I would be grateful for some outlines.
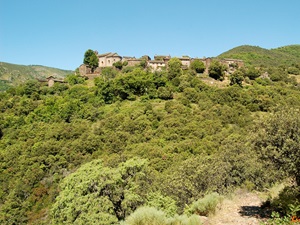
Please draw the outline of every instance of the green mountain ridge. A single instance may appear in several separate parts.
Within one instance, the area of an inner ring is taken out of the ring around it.
[[[223,53],[216,57],[221,58],[232,58],[244,60],[246,65],[261,66],[266,66],[266,67],[283,65],[288,66],[295,64],[300,64],[300,45],[290,45],[277,48],[273,49],[268,49],[262,48],[258,46],[243,45],[234,48]]]
[[[8,63],[4,62],[0,62],[0,91],[7,90],[10,86],[17,85],[24,82],[28,80],[39,78],[45,78],[51,75],[56,77],[58,78],[62,78],[66,76],[68,74],[72,73],[74,71],[66,70],[38,65],[21,65]]]

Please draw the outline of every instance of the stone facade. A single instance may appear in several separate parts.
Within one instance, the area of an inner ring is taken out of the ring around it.
[[[127,62],[128,64],[128,66],[134,66],[139,65],[142,61],[144,59],[139,58],[141,59],[135,59],[137,58],[133,57],[124,56],[121,61],[123,62]]]
[[[99,59],[99,66],[100,68],[107,67],[112,67],[114,63],[122,60],[122,57],[120,56],[116,53],[104,53],[106,54],[102,54],[98,55],[100,54],[97,55]]]

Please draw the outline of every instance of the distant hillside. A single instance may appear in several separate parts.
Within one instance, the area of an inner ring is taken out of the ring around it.
[[[21,83],[26,81],[27,80],[38,78],[45,78],[51,75],[56,77],[58,78],[62,78],[69,74],[73,72],[69,70],[62,70],[60,69],[43,66],[37,65],[29,65],[29,66],[13,64],[2,62],[0,62],[0,91],[6,90],[8,88],[12,85],[20,84]]]
[[[244,60],[245,64],[248,65],[261,66],[259,65],[270,66],[286,65],[288,66],[292,64],[300,64],[300,45],[291,45],[278,48],[269,50],[256,46],[243,45],[243,46],[236,47],[219,55],[218,58],[232,58]]]
[[[271,49],[271,51],[282,53],[288,54],[293,56],[297,57],[298,60],[300,60],[300,45],[287,45],[289,46],[285,46],[274,49]]]

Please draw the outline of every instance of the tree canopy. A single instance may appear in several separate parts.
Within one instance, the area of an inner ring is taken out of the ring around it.
[[[192,61],[190,65],[190,68],[198,73],[203,73],[205,70],[205,66],[203,62],[198,59],[196,59]]]
[[[103,166],[101,160],[95,160],[82,166],[74,173],[66,177],[62,182],[60,186],[61,190],[52,209],[53,224],[95,224],[100,221],[103,225],[108,224],[112,224],[122,220],[144,202],[142,195],[146,194],[148,176],[146,161],[136,158],[134,158],[124,163],[120,164],[117,168],[111,168]]]
[[[208,72],[209,76],[217,80],[221,80],[220,81],[224,80],[225,73],[226,69],[226,66],[222,64],[218,61],[212,61],[208,69]]]
[[[90,49],[89,49],[85,52],[84,57],[83,63],[91,68],[93,72],[96,68],[97,68],[99,63],[99,59],[98,57],[94,51]]]

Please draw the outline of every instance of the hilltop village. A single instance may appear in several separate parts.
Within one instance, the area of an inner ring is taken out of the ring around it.
[[[145,62],[147,67],[153,72],[155,71],[159,71],[168,66],[168,62],[172,57],[169,55],[155,55],[153,60],[147,55],[143,56],[139,58],[126,56],[121,56],[116,53],[110,53],[99,54],[96,50],[95,52],[99,60],[99,64],[97,68],[93,71],[87,65],[83,64],[79,67],[79,71],[80,75],[89,77],[90,76],[101,74],[101,70],[106,67],[113,67],[114,63],[121,61],[120,62],[124,63],[125,61],[128,66],[134,66],[139,65],[143,62]],[[203,62],[206,68],[205,72],[207,73],[212,60],[218,60],[229,68],[238,68],[244,66],[244,62],[242,60],[234,59],[228,59],[204,58],[192,58],[188,56],[176,57],[181,61],[183,69],[188,69],[193,61],[197,59]]]

